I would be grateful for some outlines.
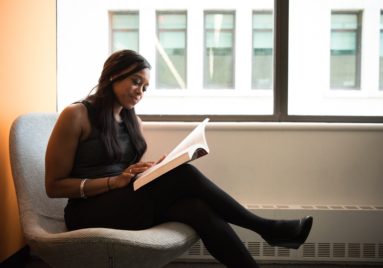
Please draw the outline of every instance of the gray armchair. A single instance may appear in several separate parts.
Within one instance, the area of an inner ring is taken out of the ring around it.
[[[20,216],[23,232],[27,242],[32,252],[53,267],[135,267],[140,268],[151,267],[162,267],[183,253],[198,240],[196,233],[186,225],[173,222],[159,225],[149,229],[140,231],[133,231],[99,228],[92,228],[73,231],[67,231],[63,219],[63,211],[67,199],[50,199],[46,196],[44,184],[44,161],[47,142],[58,115],[57,113],[32,113],[18,117],[12,125],[10,133],[10,155],[12,172],[16,190]]]

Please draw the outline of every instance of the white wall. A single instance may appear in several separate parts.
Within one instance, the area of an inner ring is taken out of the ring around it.
[[[211,179],[241,202],[246,204],[307,205],[364,205],[383,206],[383,126],[376,124],[333,124],[267,123],[208,123],[206,135],[211,153],[194,163]],[[190,123],[145,123],[145,134],[149,146],[147,158],[156,159],[167,152],[191,130],[194,124]]]

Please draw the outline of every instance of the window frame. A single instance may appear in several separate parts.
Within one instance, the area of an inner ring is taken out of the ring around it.
[[[207,116],[213,121],[218,122],[293,122],[348,123],[383,123],[383,116],[324,116],[302,115],[288,115],[288,67],[289,13],[289,0],[274,0],[274,73],[273,82],[274,86],[273,90],[274,94],[274,113],[271,115],[188,115],[139,115],[144,121],[200,121]]]
[[[382,91],[383,91],[383,81],[382,77],[380,77],[383,70],[383,66],[382,61],[383,55],[381,56],[379,51],[379,84],[379,90]],[[383,35],[383,26],[382,28],[383,20],[383,10],[380,10],[380,20],[379,33],[380,37]],[[381,49],[380,47],[383,46],[383,44],[379,43],[379,50]],[[380,38],[381,43],[383,38]]]

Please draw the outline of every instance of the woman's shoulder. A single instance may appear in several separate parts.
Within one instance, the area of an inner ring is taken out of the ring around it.
[[[72,117],[81,117],[87,114],[87,109],[85,105],[81,102],[75,102],[77,103],[73,103],[64,108],[64,109],[61,113],[61,114]]]
[[[75,123],[81,124],[85,122],[88,116],[88,112],[86,107],[83,103],[79,102],[78,102],[71,104],[64,108],[62,112],[60,114],[60,118],[65,121],[69,121],[75,124],[77,124]]]
[[[70,133],[76,136],[80,137],[81,141],[86,139],[90,135],[91,129],[90,120],[89,122],[87,108],[81,103],[74,103],[67,106],[60,114],[57,124],[59,127],[59,129],[66,129],[65,132]]]

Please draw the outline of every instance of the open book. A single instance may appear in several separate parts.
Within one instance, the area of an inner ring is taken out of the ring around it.
[[[137,175],[135,180],[133,184],[134,190],[136,190],[155,179],[178,166],[184,163],[194,160],[203,156],[209,153],[209,149],[206,141],[205,134],[205,127],[209,120],[207,117],[203,122],[202,122],[167,155],[165,159],[164,159],[159,163],[146,170],[146,171]]]

